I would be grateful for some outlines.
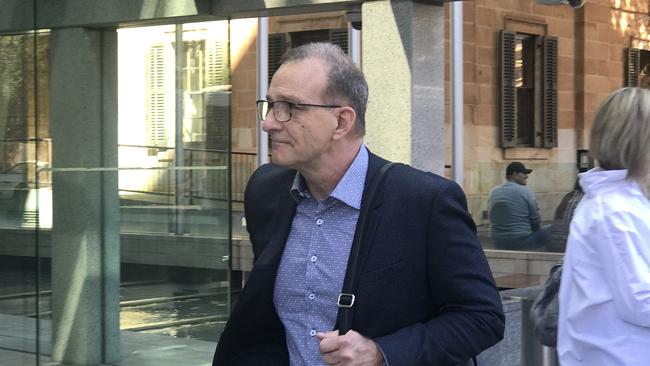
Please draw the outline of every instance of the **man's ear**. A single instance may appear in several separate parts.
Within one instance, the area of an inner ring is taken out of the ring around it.
[[[339,108],[337,112],[337,127],[334,134],[334,138],[336,139],[352,134],[356,133],[355,121],[356,123],[356,113],[352,107],[348,106],[344,106]]]

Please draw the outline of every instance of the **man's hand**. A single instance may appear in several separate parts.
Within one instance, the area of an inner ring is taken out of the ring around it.
[[[380,366],[384,365],[383,355],[374,341],[352,330],[348,331],[345,335],[339,336],[338,330],[316,334],[317,339],[320,341],[319,350],[324,361],[327,365],[350,366],[362,365],[367,366]]]

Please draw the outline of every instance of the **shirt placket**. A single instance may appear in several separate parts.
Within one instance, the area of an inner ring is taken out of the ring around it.
[[[324,295],[322,290],[323,280],[318,268],[321,260],[319,257],[322,253],[322,245],[325,240],[325,220],[324,216],[328,207],[328,200],[322,202],[318,202],[315,206],[312,224],[312,233],[305,259],[307,262],[307,275],[308,281],[307,286],[308,290],[306,296],[310,328],[308,331],[310,340],[309,344],[311,348],[314,348],[314,354],[318,354],[318,341],[314,338],[317,332],[327,331],[330,329],[322,329],[321,319],[322,315],[322,296]]]

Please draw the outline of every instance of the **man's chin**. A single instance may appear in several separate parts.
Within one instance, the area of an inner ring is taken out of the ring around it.
[[[273,153],[272,152],[271,158],[271,162],[276,165],[287,167],[289,167],[290,163],[287,158],[281,155],[283,154]]]

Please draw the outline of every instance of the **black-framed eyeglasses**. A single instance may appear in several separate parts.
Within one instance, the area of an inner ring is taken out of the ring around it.
[[[256,102],[259,121],[264,121],[268,115],[268,114],[272,109],[274,118],[279,122],[288,122],[292,117],[292,112],[294,108],[310,107],[331,108],[338,108],[342,106],[338,105],[325,105],[301,103],[296,103],[285,101],[276,101],[272,102],[265,100],[259,100]]]

